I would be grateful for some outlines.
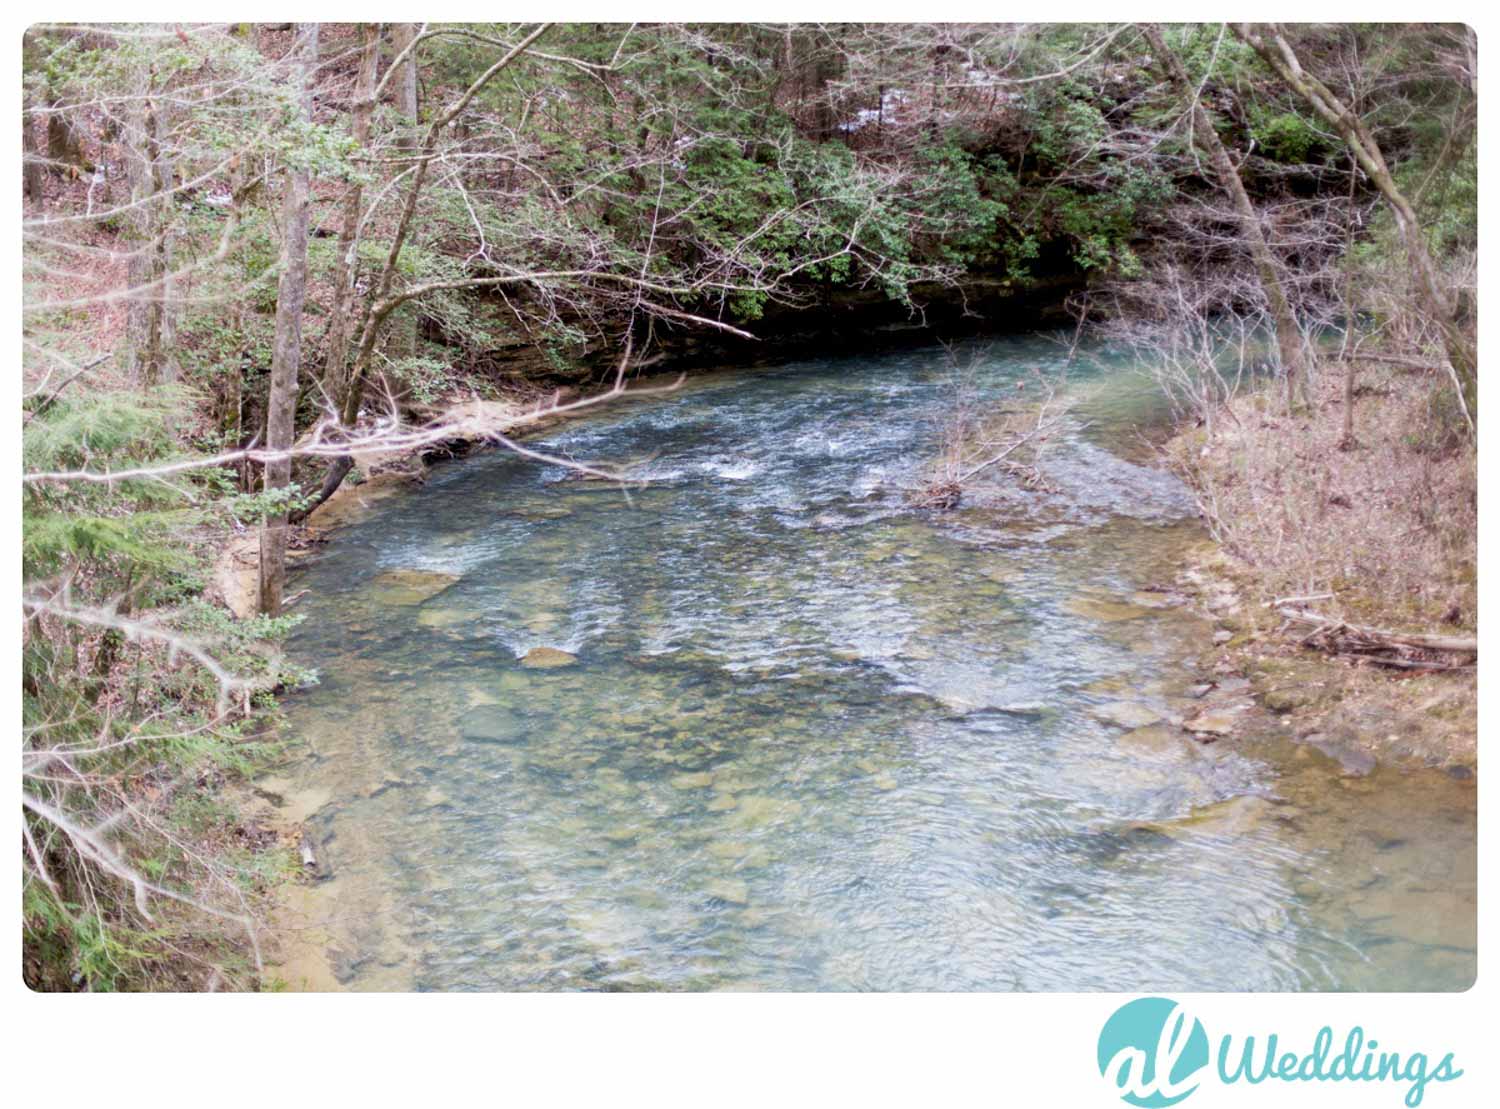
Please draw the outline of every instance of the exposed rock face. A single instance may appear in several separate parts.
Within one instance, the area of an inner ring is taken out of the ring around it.
[[[537,669],[550,669],[574,665],[577,661],[576,656],[568,652],[559,649],[548,647],[534,647],[521,658],[521,665],[528,668]]]

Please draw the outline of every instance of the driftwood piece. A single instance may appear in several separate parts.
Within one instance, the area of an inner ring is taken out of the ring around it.
[[[1478,646],[1476,637],[1393,632],[1350,623],[1323,615],[1302,607],[1279,605],[1276,610],[1284,619],[1283,629],[1297,629],[1302,645],[1340,655],[1365,658],[1377,664],[1400,669],[1452,670],[1473,668],[1477,662]]]
[[[319,865],[310,835],[304,831],[299,846],[302,865],[305,871],[310,875],[315,877],[319,876]]]

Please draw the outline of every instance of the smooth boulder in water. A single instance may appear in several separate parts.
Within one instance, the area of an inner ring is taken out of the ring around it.
[[[521,666],[533,669],[551,669],[569,666],[577,663],[577,657],[569,652],[550,647],[541,646],[530,649],[521,659]]]
[[[1161,714],[1148,706],[1138,702],[1120,701],[1099,706],[1092,710],[1095,717],[1107,723],[1129,730],[1139,729],[1156,723],[1162,719]]]
[[[474,742],[491,743],[505,743],[518,742],[524,738],[523,721],[514,710],[506,706],[495,704],[485,704],[470,710],[461,717],[459,723],[464,738]]]
[[[376,599],[385,604],[404,606],[417,605],[445,591],[459,580],[458,576],[442,572],[406,569],[384,571],[374,577],[371,583]]]

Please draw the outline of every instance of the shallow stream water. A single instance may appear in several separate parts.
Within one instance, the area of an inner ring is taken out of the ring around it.
[[[955,512],[911,511],[901,495],[932,456],[955,398],[955,371],[940,349],[718,374],[554,431],[533,445],[585,461],[630,462],[648,485],[625,492],[499,452],[440,467],[422,491],[382,502],[298,572],[307,619],[290,648],[322,681],[286,703],[301,754],[275,788],[302,797],[327,878],[306,901],[339,982],[351,989],[1251,990],[1464,989],[1475,977],[1475,787],[1437,771],[1355,770],[1296,740],[1277,719],[1247,713],[1233,738],[1203,745],[1172,724],[1190,711],[1214,625],[1170,602],[1184,548],[1203,539],[1188,492],[1144,459],[1134,429],[1161,416],[1150,385],[1120,362],[1072,375],[1072,422],[1043,463],[1046,490],[983,486]],[[997,406],[1034,395],[1033,371],[1060,369],[1066,348],[1033,336],[963,350],[969,395]],[[575,665],[533,670],[520,661],[535,646],[574,653]]]

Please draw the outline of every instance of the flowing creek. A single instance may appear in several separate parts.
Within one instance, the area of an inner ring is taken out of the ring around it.
[[[272,786],[303,807],[328,878],[304,891],[302,908],[346,989],[1211,990],[1454,990],[1476,976],[1476,789],[1439,771],[1357,773],[1253,711],[1232,738],[1204,745],[1169,722],[1190,712],[1214,626],[1150,587],[1173,583],[1187,547],[1204,539],[1189,495],[1173,478],[1143,462],[1133,429],[1161,415],[1152,387],[1125,364],[1072,378],[1075,423],[1043,464],[1049,491],[1023,492],[997,482],[951,513],[907,510],[899,491],[933,455],[956,389],[946,353],[922,350],[706,376],[667,396],[621,405],[550,432],[537,445],[581,460],[634,461],[651,484],[628,493],[498,451],[439,468],[422,491],[381,502],[297,572],[307,618],[290,648],[322,681],[285,701],[298,756]],[[1034,368],[1060,368],[1066,350],[1042,337],[974,344],[973,390],[1001,405]],[[531,669],[520,658],[539,645],[576,654],[576,665]]]

